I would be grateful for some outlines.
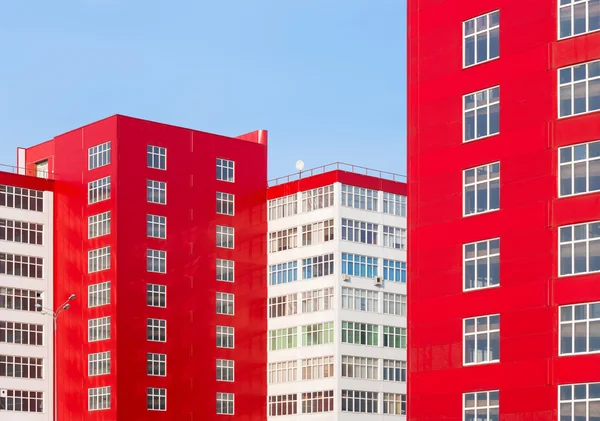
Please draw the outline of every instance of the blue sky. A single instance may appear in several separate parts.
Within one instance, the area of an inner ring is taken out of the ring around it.
[[[32,145],[82,125],[116,113],[232,136],[263,128],[270,131],[269,174],[270,178],[294,172],[296,159],[303,159],[307,169],[337,160],[398,173],[405,174],[406,18],[404,0],[102,0],[8,1],[0,2],[0,164],[15,164],[15,147]]]

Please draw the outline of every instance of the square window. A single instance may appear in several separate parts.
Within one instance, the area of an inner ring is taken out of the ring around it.
[[[147,214],[147,236],[153,238],[166,239],[166,217],[162,216]]]
[[[217,397],[216,412],[217,414],[230,415],[234,415],[234,393],[217,393]]]
[[[220,292],[216,292],[216,313],[226,315],[234,315],[234,294]]]
[[[148,168],[153,168],[162,170],[166,170],[166,148],[155,146],[147,145],[147,164]]]
[[[166,183],[164,182],[149,180],[147,180],[147,200],[149,203],[166,204]]]
[[[464,333],[463,338],[464,348],[464,365],[480,364],[500,361],[500,315],[483,316],[464,319]]]
[[[589,62],[559,69],[558,87],[559,105],[559,117],[567,117],[596,111],[600,110],[600,60]]]
[[[463,420],[499,420],[499,390],[493,391],[483,391],[467,393],[463,394]]]
[[[147,387],[147,409],[154,411],[166,411],[166,389],[162,388],[157,388]]]
[[[230,282],[234,282],[234,268],[235,262],[231,260],[220,259],[216,259],[216,279],[219,281]]]
[[[234,195],[232,194],[217,192],[216,195],[216,212],[219,214],[230,215],[234,215]]]
[[[216,344],[217,348],[234,348],[234,328],[227,326],[216,326]]]
[[[559,14],[559,39],[563,39],[600,30],[600,0],[562,0],[558,2]]]
[[[166,354],[148,353],[147,356],[147,374],[150,376],[166,376]]]
[[[147,318],[147,340],[157,342],[166,342],[166,320],[162,319],[157,319]]]
[[[224,248],[233,249],[234,247],[234,228],[230,227],[217,225],[216,228],[216,246],[220,248]]]
[[[157,307],[166,308],[166,286],[164,285],[151,284],[147,284],[147,305],[151,307]]]
[[[88,170],[90,170],[110,164],[111,160],[111,143],[110,141],[92,147],[88,149]]]
[[[162,273],[166,273],[166,251],[147,249],[147,271],[149,272]]]
[[[221,181],[234,182],[234,161],[218,158],[216,160],[216,179]]]
[[[216,380],[221,381],[234,382],[234,361],[232,360],[217,359],[216,364]]]

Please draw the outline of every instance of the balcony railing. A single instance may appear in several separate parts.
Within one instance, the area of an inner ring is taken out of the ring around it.
[[[29,176],[49,179],[54,180],[54,174],[49,172],[38,169],[32,168],[26,168],[8,165],[0,164],[0,172],[4,172]]]

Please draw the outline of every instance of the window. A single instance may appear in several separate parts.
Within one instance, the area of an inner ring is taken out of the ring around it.
[[[306,246],[323,243],[334,239],[334,219],[323,221],[305,225],[302,226],[302,245]]]
[[[110,176],[97,180],[88,183],[88,204],[93,204],[102,201],[110,199],[111,187],[111,183]]]
[[[234,393],[217,393],[217,399],[216,412],[217,414],[232,415],[234,414]]]
[[[468,142],[500,133],[499,132],[499,122],[500,88],[497,86],[492,88],[486,89],[463,96],[463,113],[464,119],[463,123],[464,131],[464,142]]]
[[[297,380],[297,363],[294,359],[289,361],[280,361],[282,362],[269,363],[268,372],[269,370],[269,384],[276,384],[281,383],[292,382]]]
[[[147,387],[147,409],[154,411],[166,411],[166,388],[159,388]]]
[[[221,181],[234,182],[234,161],[224,159],[216,158],[216,179]]]
[[[334,393],[332,389],[327,391],[323,391],[302,393],[302,413],[305,414],[316,413],[329,412],[334,410]]]
[[[302,380],[312,380],[333,377],[334,373],[334,356],[327,356],[323,357],[306,358],[302,360]]]
[[[147,180],[147,202],[152,203],[162,204],[166,204],[166,183],[164,182],[149,180]]]
[[[219,281],[230,282],[234,282],[234,261],[221,259],[216,259],[216,279]]]
[[[217,225],[216,228],[216,246],[222,248],[234,249],[234,228],[230,227]]]
[[[149,272],[162,273],[166,273],[166,251],[147,249],[147,271]]]
[[[342,240],[345,240],[360,243],[377,245],[378,241],[378,225],[371,223],[342,218]]]
[[[93,169],[107,165],[111,163],[111,142],[109,141],[104,143],[94,146],[88,149],[88,170],[93,170]]]
[[[600,30],[600,2],[597,0],[561,0],[559,4],[559,19],[560,23],[559,34],[559,39],[565,38],[595,31]]]
[[[559,402],[560,412],[559,416],[561,421],[597,421],[600,408],[600,383],[585,383],[583,384],[571,384],[559,386]],[[497,391],[496,393],[496,405],[497,403]]]
[[[370,312],[378,312],[379,310],[378,291],[372,291],[347,287],[342,287],[342,309]]]
[[[346,253],[342,253],[342,274],[372,278],[377,276],[378,272],[378,258],[360,255]]]
[[[93,388],[88,389],[88,411],[103,410],[110,409],[111,391],[110,385],[105,387]]]
[[[24,357],[4,355],[0,355],[0,377],[24,378],[29,379],[43,379],[43,358]]]
[[[96,376],[101,375],[110,374],[111,370],[111,366],[110,361],[111,358],[110,351],[106,352],[103,352],[91,354],[88,354],[88,376]]]
[[[333,286],[328,288],[320,289],[319,290],[307,291],[302,293],[302,313],[307,313],[320,311],[324,311],[328,310],[333,309],[334,295],[334,290]]]
[[[376,392],[359,391],[351,390],[342,390],[342,398],[341,403],[343,412],[372,413],[378,413],[378,393]]]
[[[560,275],[570,275],[595,272],[600,271],[600,221],[560,227],[559,229],[560,265]]]
[[[43,245],[43,224],[38,224],[18,221],[5,219],[0,219],[0,240],[21,243],[37,245]]]
[[[147,217],[147,236],[154,238],[166,239],[166,217],[148,214]]]
[[[306,191],[302,192],[302,212],[304,213],[333,206],[334,202],[334,185],[328,185],[330,186],[321,187]]]
[[[88,307],[90,308],[110,304],[111,285],[110,281],[89,285],[88,286]]]
[[[147,168],[153,168],[162,170],[166,170],[166,152],[167,154],[166,148],[155,146],[147,145]]]
[[[490,164],[465,170],[463,183],[464,191],[464,216],[487,212],[499,209],[500,195],[500,162]]]
[[[152,353],[147,353],[147,374],[150,376],[166,376],[166,358],[167,358],[166,354]]]
[[[297,327],[293,327],[291,328],[286,328],[275,330],[269,330],[269,351],[275,351],[279,350],[297,348]]]
[[[342,321],[342,343],[357,344],[361,345],[378,346],[378,335],[379,327],[375,325],[363,323]]]
[[[162,342],[166,342],[166,325],[167,321],[163,319],[157,319],[147,318],[147,340],[150,341]]]
[[[288,262],[269,266],[269,285],[275,285],[297,281],[298,279],[297,261]]]
[[[216,381],[223,381],[234,382],[234,361],[230,360],[216,359]]]
[[[378,192],[374,190],[351,186],[346,185],[342,185],[342,196],[341,201],[343,206],[374,211],[378,211]]]
[[[493,239],[491,240],[486,240],[474,243],[465,244],[463,249],[464,257],[464,290],[480,289],[499,285],[500,281],[499,276],[500,254],[500,239]]]
[[[406,196],[391,193],[383,192],[383,213],[401,216],[406,218],[406,211],[407,201]]]
[[[499,391],[494,391],[473,392],[463,394],[464,404],[464,415],[463,419],[466,421],[494,421],[499,420]],[[573,419],[569,417],[565,419],[561,415],[561,421]]]
[[[43,293],[39,291],[24,289],[20,289],[4,287],[0,287],[0,309],[27,311],[41,311],[41,308],[37,307],[38,303],[41,307],[43,304]]]
[[[269,297],[269,318],[274,318],[287,316],[297,314],[297,294],[291,294],[273,297]]]
[[[297,248],[297,228],[295,227],[293,228],[287,229],[269,233],[269,253],[273,253],[290,249]]]
[[[559,117],[566,117],[600,110],[600,60],[584,63],[569,67],[559,69]]]
[[[560,355],[567,355],[591,353],[600,352],[600,302],[593,302],[560,307]]]
[[[386,247],[398,249],[405,249],[406,239],[406,230],[398,227],[389,226],[383,225],[383,246]]]
[[[147,305],[151,307],[157,307],[166,308],[166,285],[151,284],[147,284]]]
[[[400,316],[406,316],[406,295],[391,293],[383,292],[383,314],[388,314]]]
[[[464,38],[463,52],[464,56],[464,60],[463,67],[467,67],[491,60],[499,57],[499,11],[495,11],[463,22]]]
[[[91,216],[88,217],[88,238],[90,239],[110,234],[111,230],[110,223],[111,225],[111,212],[110,211]]]
[[[406,382],[406,374],[407,376],[406,367],[406,362],[404,361],[384,359],[383,362],[383,380],[387,381],[402,382]]]
[[[9,389],[5,390],[6,394],[0,397],[0,411],[29,412],[35,412],[42,413],[44,409],[43,406],[44,397],[43,392],[27,391],[13,390]]]
[[[559,149],[560,173],[560,196],[568,196],[592,192],[600,191],[600,141],[595,141],[561,148]]]
[[[312,257],[307,259],[302,259],[302,271],[303,279],[310,279],[318,277],[326,276],[330,275],[334,273],[334,262],[333,253],[319,256]]]
[[[406,347],[406,328],[397,327],[389,326],[383,326],[383,346],[392,348],[405,349]]]
[[[342,355],[342,377],[358,379],[377,380],[379,379],[378,370],[378,358],[371,358]]]
[[[0,343],[30,345],[43,345],[43,325],[3,321],[0,321]]]
[[[500,315],[492,315],[479,317],[464,319],[464,363],[465,365],[500,361],[499,349],[500,349]]]
[[[270,221],[298,214],[297,213],[297,194],[292,194],[281,198],[273,199],[268,201],[269,215],[269,219]]]
[[[92,273],[96,272],[110,269],[111,249],[109,245],[105,247],[88,251],[88,273]]]
[[[287,395],[268,396],[269,407],[268,416],[275,416],[290,415],[297,414],[297,394],[291,394]]]
[[[88,342],[100,341],[110,339],[110,331],[111,323],[110,316],[106,317],[98,318],[88,320]]]
[[[219,214],[230,215],[234,215],[234,195],[232,194],[217,192],[216,195],[216,213]]]
[[[43,199],[43,191],[34,190],[2,185],[0,185],[0,206],[4,207],[41,212],[44,212]]]
[[[20,255],[5,253],[0,253],[0,275],[7,275],[41,279],[43,278],[43,258]]]
[[[219,348],[234,348],[234,328],[227,326],[216,326],[216,346]]]
[[[333,343],[334,337],[334,333],[333,322],[326,322],[324,323],[319,323],[310,325],[302,326],[302,346],[306,347],[307,346],[321,345],[326,344]]]
[[[383,413],[391,415],[406,415],[406,394],[387,393],[383,393]]]
[[[216,313],[219,314],[230,315],[234,315],[234,294],[220,292],[216,292]]]

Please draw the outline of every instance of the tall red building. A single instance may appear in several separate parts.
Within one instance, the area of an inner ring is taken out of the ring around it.
[[[58,319],[57,364],[60,420],[192,420],[205,421],[223,419],[257,421],[266,419],[266,335],[267,327],[266,242],[267,132],[259,131],[232,138],[116,115],[61,135],[39,145],[18,151],[18,166],[48,171],[55,180],[54,274],[56,299],[75,293],[78,297]]]
[[[408,333],[409,353],[408,420],[476,420],[595,421],[600,419],[600,238],[599,230],[600,172],[600,2],[593,0],[528,1],[506,0],[408,0],[408,124],[409,236]]]

